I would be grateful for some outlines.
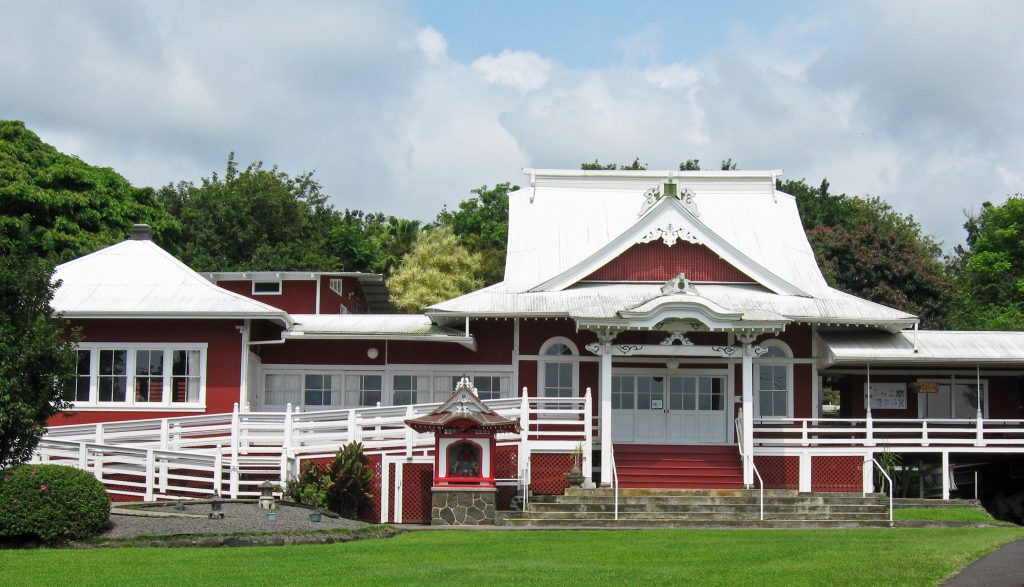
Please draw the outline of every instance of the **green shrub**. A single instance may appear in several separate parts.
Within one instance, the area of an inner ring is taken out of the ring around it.
[[[87,472],[66,466],[41,464],[43,465],[25,465],[2,472],[0,479],[0,538],[21,539],[38,539],[48,543],[55,543],[86,538],[101,533],[108,527],[111,502],[103,485]]]
[[[286,485],[285,494],[291,499],[302,504],[320,508],[324,507],[347,518],[358,519],[373,497],[370,491],[373,473],[369,460],[364,454],[361,443],[353,442],[341,448],[330,465],[322,467],[308,461],[301,470],[297,479],[290,480]]]

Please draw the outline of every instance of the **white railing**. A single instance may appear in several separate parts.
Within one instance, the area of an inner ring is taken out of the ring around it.
[[[870,462],[873,463],[872,468],[876,468],[884,477],[888,483],[888,507],[889,523],[891,527],[894,524],[893,519],[893,508],[894,502],[893,500],[894,486],[892,477],[890,476],[876,459],[872,457]],[[866,486],[861,496],[867,496]],[[864,460],[865,465],[868,464],[869,460]]]
[[[756,465],[753,455],[753,450],[749,457],[752,472],[757,477],[759,484],[759,514],[760,520],[764,521],[764,503],[765,489],[763,479]],[[743,461],[745,462],[748,457],[743,442],[743,412],[741,408],[734,422],[734,427],[737,438],[737,447]]]
[[[754,444],[761,447],[930,447],[1024,447],[1024,419],[940,419],[870,418],[848,419],[762,418],[755,421]]]
[[[610,477],[613,490],[614,512],[614,519],[618,521],[619,515],[619,482],[615,460],[613,445],[608,452],[609,456],[609,466],[611,474]]]
[[[115,492],[151,500],[155,493],[181,495],[224,493],[234,498],[258,495],[261,482],[270,477],[283,483],[297,472],[297,460],[332,456],[343,443],[361,442],[367,454],[422,454],[434,447],[433,433],[420,434],[405,425],[405,420],[431,412],[441,404],[432,404],[303,412],[288,407],[284,412],[239,412],[237,403],[232,413],[50,427],[33,457],[36,462],[63,462],[91,471]],[[501,433],[495,438],[500,445],[518,443],[528,472],[529,454],[534,450],[569,453],[581,443],[589,448],[592,437],[591,400],[589,392],[583,397],[549,399],[529,397],[525,397],[484,401],[495,412],[521,423],[521,433]],[[585,470],[591,471],[591,452],[584,450]],[[194,489],[204,477],[210,488]],[[182,474],[183,470],[203,475]],[[112,469],[119,477],[108,476]]]

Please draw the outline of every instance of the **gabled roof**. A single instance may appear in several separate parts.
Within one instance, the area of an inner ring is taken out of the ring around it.
[[[257,318],[275,320],[287,326],[293,322],[285,311],[218,287],[149,240],[127,240],[58,266],[52,279],[61,282],[51,304],[55,311],[69,318]]]
[[[558,291],[576,283],[594,271],[612,260],[637,243],[646,242],[660,238],[673,243],[678,239],[706,246],[724,260],[765,287],[779,294],[808,296],[806,293],[756,262],[743,252],[721,237],[702,222],[675,197],[663,197],[642,215],[635,223],[605,245],[587,257],[558,275],[534,287],[530,291]]]
[[[468,379],[463,378],[447,401],[428,414],[416,418],[405,420],[405,424],[419,432],[430,432],[449,427],[464,429],[474,428],[504,432],[518,432],[520,428],[518,422],[498,414],[481,402]]]
[[[667,181],[675,182],[680,193],[693,193],[694,212],[684,216],[677,207],[665,217],[652,217],[650,230],[660,228],[657,220],[686,216],[687,228],[699,227],[726,260],[739,264],[741,259],[747,266],[739,269],[762,272],[758,281],[778,293],[816,295],[828,287],[817,265],[800,221],[794,197],[775,190],[775,181],[781,171],[725,171],[717,172],[524,170],[531,175],[531,186],[510,194],[510,224],[504,288],[511,293],[569,285],[555,280],[589,259],[599,263],[604,253],[619,248],[611,243],[632,229],[636,233],[647,192]],[[785,289],[776,279],[791,287]]]

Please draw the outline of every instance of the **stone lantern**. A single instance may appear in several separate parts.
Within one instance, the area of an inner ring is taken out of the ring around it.
[[[406,424],[418,432],[433,432],[435,436],[435,457],[432,493],[432,525],[485,525],[495,523],[495,499],[497,490],[495,484],[495,435],[502,432],[514,433],[519,431],[518,422],[498,415],[480,401],[468,378],[463,378],[447,401],[431,413],[417,418],[406,420]]]

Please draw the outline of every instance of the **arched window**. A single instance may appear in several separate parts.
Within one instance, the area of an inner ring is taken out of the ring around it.
[[[540,351],[542,358],[538,367],[538,388],[542,397],[577,397],[578,357],[578,351],[576,345],[571,341],[563,337],[554,337],[545,342]],[[568,409],[572,406],[559,404],[547,406],[552,409],[558,409],[562,407]]]
[[[768,350],[758,358],[755,373],[755,403],[757,417],[792,417],[793,397],[793,382],[792,353],[788,346],[780,340],[772,339],[759,344]]]

